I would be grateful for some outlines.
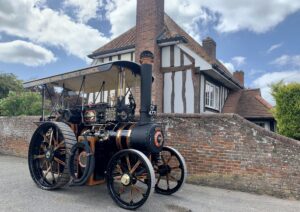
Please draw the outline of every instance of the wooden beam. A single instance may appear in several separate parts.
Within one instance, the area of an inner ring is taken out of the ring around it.
[[[175,58],[174,51],[174,45],[173,45],[171,46],[170,47],[170,66],[173,67],[174,67],[175,63],[175,59],[173,58]]]
[[[192,64],[190,65],[186,65],[175,67],[165,67],[161,68],[161,69],[163,73],[176,72],[186,70],[195,68],[194,67],[194,65]]]
[[[186,80],[187,72],[185,69],[182,73],[182,92],[183,108],[183,112],[186,113],[187,113],[187,108],[186,93]]]

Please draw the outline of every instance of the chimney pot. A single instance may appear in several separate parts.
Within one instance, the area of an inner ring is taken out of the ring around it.
[[[208,37],[204,39],[202,43],[203,43],[203,47],[207,54],[214,60],[216,59],[216,43],[212,38]]]

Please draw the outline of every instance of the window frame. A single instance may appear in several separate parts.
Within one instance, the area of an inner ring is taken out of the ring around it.
[[[209,108],[215,110],[220,111],[220,87],[208,81],[205,81],[205,99],[204,103],[206,108]],[[208,86],[209,86],[209,90],[213,90],[208,92],[210,93],[207,95]]]

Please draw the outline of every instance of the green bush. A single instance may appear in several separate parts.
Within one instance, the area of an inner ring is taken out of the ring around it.
[[[271,86],[272,90],[272,94],[276,102],[276,105],[273,111],[274,116],[277,122],[278,132],[283,135],[296,139],[300,140],[300,84],[298,83],[283,84],[283,82],[276,83]]]
[[[29,115],[40,115],[42,111],[41,106],[42,108],[42,99],[40,94],[36,92],[27,92],[21,91],[23,92],[10,92],[6,98],[0,99],[0,115],[3,116],[10,116]]]

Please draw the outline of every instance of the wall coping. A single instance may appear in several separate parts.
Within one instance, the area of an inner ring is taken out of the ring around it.
[[[249,121],[241,116],[237,114],[232,113],[206,114],[191,114],[165,113],[162,113],[158,114],[158,117],[167,118],[192,118],[196,119],[201,118],[218,118],[220,119],[225,118],[229,119],[231,118],[241,122],[246,125],[256,130],[260,133],[265,135],[271,138],[279,140],[281,142],[289,143],[295,145],[299,145],[300,147],[300,141],[290,138],[280,135],[271,131],[265,129]]]

